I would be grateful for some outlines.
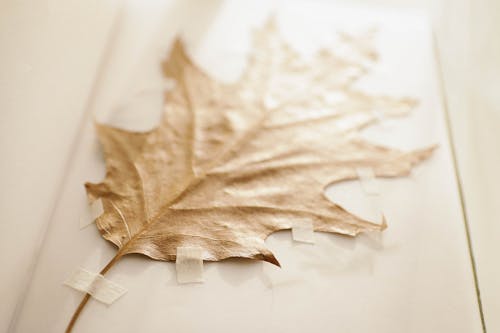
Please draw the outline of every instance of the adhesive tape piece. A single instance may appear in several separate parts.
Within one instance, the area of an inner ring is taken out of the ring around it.
[[[200,283],[204,282],[203,275],[203,261],[202,257],[203,251],[200,247],[177,247],[176,262],[177,279],[178,283]]]
[[[313,244],[315,243],[314,232],[314,230],[313,225],[311,221],[302,221],[299,223],[295,223],[292,227],[292,239],[297,242],[299,242]]]
[[[64,283],[64,284],[77,290],[83,292],[90,294],[95,299],[105,304],[110,305],[127,292],[127,289],[105,278],[101,274],[90,272],[79,267]]]
[[[95,222],[96,218],[103,214],[104,212],[103,204],[101,199],[98,199],[94,201],[89,205],[89,209],[85,209],[81,217],[80,218],[80,229],[82,229]]]
[[[377,195],[380,193],[379,189],[379,185],[376,179],[376,177],[373,168],[367,167],[357,167],[356,170],[359,180],[360,178],[361,185],[363,189],[366,194]]]

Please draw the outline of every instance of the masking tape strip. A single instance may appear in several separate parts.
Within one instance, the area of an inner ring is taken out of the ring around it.
[[[302,221],[299,223],[295,223],[292,227],[292,239],[297,242],[299,242],[313,244],[315,243],[314,233],[314,229],[313,225],[311,221]]]
[[[81,217],[80,218],[80,229],[82,229],[95,222],[96,218],[103,214],[104,212],[103,204],[101,199],[98,199],[89,204],[89,209],[85,209]]]
[[[367,167],[357,167],[356,172],[361,183],[361,185],[363,189],[366,194],[377,195],[380,193],[379,186],[373,168]]]
[[[90,272],[79,267],[64,283],[64,284],[77,290],[91,295],[95,299],[105,304],[110,305],[127,292],[127,289],[105,278],[101,274]]]
[[[203,250],[199,247],[177,247],[176,262],[177,279],[178,283],[199,283],[204,282],[203,275]]]

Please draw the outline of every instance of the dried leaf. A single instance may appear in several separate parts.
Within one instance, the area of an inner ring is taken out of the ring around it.
[[[167,93],[164,117],[157,128],[144,133],[132,132],[97,124],[98,135],[104,150],[107,172],[103,183],[86,185],[89,197],[102,199],[105,213],[95,221],[102,236],[119,247],[117,258],[130,253],[139,253],[158,260],[175,260],[177,246],[198,246],[203,248],[203,260],[216,261],[231,257],[240,257],[263,260],[279,265],[278,261],[266,246],[264,240],[273,232],[290,228],[304,221],[312,221],[316,231],[336,233],[354,236],[363,231],[384,230],[385,223],[377,224],[361,219],[328,200],[323,193],[325,187],[336,182],[357,178],[356,167],[371,167],[378,177],[394,177],[407,175],[413,166],[430,155],[432,148],[407,153],[371,144],[359,137],[359,130],[377,120],[375,111],[391,116],[404,114],[416,103],[411,100],[369,95],[355,89],[352,84],[368,70],[363,64],[342,58],[327,50],[320,50],[307,62],[277,34],[275,24],[271,21],[255,35],[254,46],[247,69],[239,81],[233,84],[223,84],[213,79],[193,63],[187,55],[180,40],[176,41],[163,67],[166,75],[176,81],[175,88]],[[364,44],[357,55],[369,62],[376,58],[375,53]]]

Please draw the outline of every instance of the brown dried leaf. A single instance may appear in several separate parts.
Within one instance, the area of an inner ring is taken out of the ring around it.
[[[263,260],[279,265],[278,261],[266,247],[264,240],[273,232],[286,229],[304,221],[312,221],[315,230],[354,236],[363,231],[383,230],[386,223],[376,224],[361,219],[328,200],[323,193],[325,187],[336,182],[357,178],[355,167],[372,167],[378,177],[394,177],[407,175],[413,166],[430,155],[432,148],[407,153],[375,145],[362,140],[358,134],[360,129],[376,121],[375,110],[389,116],[405,113],[415,104],[412,100],[369,95],[353,88],[353,83],[367,70],[364,66],[341,58],[327,50],[321,50],[308,62],[281,40],[272,21],[255,35],[255,48],[250,58],[248,68],[237,83],[229,85],[215,81],[194,64],[186,54],[181,41],[176,41],[164,66],[165,75],[177,81],[175,88],[167,93],[164,117],[157,128],[143,133],[132,132],[97,124],[98,135],[104,149],[107,171],[105,180],[98,184],[86,184],[89,197],[102,199],[105,213],[95,221],[102,236],[119,247],[118,257],[131,253],[139,253],[158,260],[175,260],[177,246],[201,246],[204,260],[215,261],[231,257],[240,257]],[[364,44],[358,55],[369,60],[377,57]]]

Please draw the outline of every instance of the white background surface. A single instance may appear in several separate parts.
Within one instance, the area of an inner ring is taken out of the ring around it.
[[[3,285],[0,289],[0,332],[6,331],[18,299],[25,287],[45,226],[50,219],[65,174],[66,164],[71,153],[71,147],[90,96],[100,59],[103,54],[116,7],[110,2],[90,1],[89,2],[69,1],[0,1],[0,177],[0,280]]]
[[[4,260],[10,265],[8,270],[2,270],[2,282],[4,274],[9,284],[17,287],[21,280],[22,272],[26,270],[26,265],[22,265],[31,254],[34,247],[30,247],[36,237],[36,229],[41,227],[43,221],[47,220],[50,213],[51,197],[55,195],[58,184],[62,178],[63,161],[68,155],[70,133],[74,132],[80,116],[76,110],[83,111],[84,105],[89,93],[92,79],[97,69],[98,55],[104,50],[104,41],[111,22],[113,7],[111,3],[85,6],[68,2],[64,7],[58,6],[52,7],[52,11],[56,8],[54,16],[46,16],[45,7],[36,12],[31,3],[13,5],[7,2],[8,11],[2,11],[3,16],[1,22],[10,29],[2,28],[2,61],[3,66],[1,72],[2,96],[0,100],[2,107],[2,130],[2,155],[7,157],[6,160],[16,161],[15,165],[2,163],[2,176],[2,186],[10,191],[2,191],[2,221],[7,220],[23,221],[20,228],[17,224],[2,224],[2,235],[13,235],[1,243],[6,249],[1,252],[10,254],[22,236],[31,241],[26,241],[26,251],[20,250],[16,260]],[[147,63],[149,60],[143,58],[140,51],[145,48],[151,50],[152,43],[150,39],[151,33],[155,28],[151,16],[161,17],[162,13],[154,10],[144,14],[149,10],[143,6],[135,7],[135,11],[142,9],[143,15],[147,15],[148,19],[139,26],[129,23],[129,28],[120,34],[122,46],[127,48],[127,52],[120,57],[121,61],[112,62],[115,67],[114,77],[108,74],[100,85],[106,87],[114,87],[114,92],[108,90],[109,97],[100,97],[93,107],[97,110],[106,109],[106,105],[110,106],[118,100],[123,100],[132,88],[126,86],[131,78],[138,74],[132,65],[139,62]],[[195,15],[195,21],[199,23],[199,30],[192,28],[190,40],[192,45],[196,46],[197,52],[206,64],[210,64],[210,51],[203,48],[203,40],[199,36],[201,31],[204,31],[203,23],[210,27],[210,13],[216,17],[217,8],[221,4],[209,3],[189,15]],[[484,236],[473,244],[478,248],[477,255],[479,263],[479,273],[483,272],[494,271],[496,266],[483,264],[486,251],[495,233],[488,233],[486,228],[480,229],[481,224],[477,223],[473,225],[473,235]],[[159,286],[164,286],[165,265],[160,263],[152,263],[148,261],[138,260],[134,264],[140,267],[137,271],[137,275],[146,275],[155,279],[160,276]],[[466,269],[463,265],[467,265],[466,246],[462,243],[455,249],[450,247],[450,255],[455,258],[460,258],[458,265]],[[483,293],[483,299],[489,302],[485,312],[494,306],[494,289],[489,288],[490,293]],[[89,308],[96,305],[95,316],[109,319],[107,310],[105,318],[103,312],[104,308],[93,303]],[[9,301],[14,298],[12,291],[17,288],[9,288],[9,290],[2,290],[2,297],[6,293],[9,305],[15,303]],[[470,288],[470,274],[466,272],[458,278],[468,280],[456,283],[466,283],[465,289]],[[473,295],[466,296],[466,305],[461,304],[460,307],[475,306]],[[19,137],[16,143],[20,149],[13,149],[6,138]],[[468,177],[470,187],[476,187],[476,194],[481,188],[482,183],[474,182]],[[287,243],[288,236],[284,235],[281,240],[286,243],[281,246],[289,251],[292,244]],[[473,331],[476,327],[477,318],[467,318],[461,318],[470,320],[469,324],[475,327],[472,329],[463,331]],[[16,181],[15,173],[32,175],[23,179],[23,181]],[[188,4],[177,5],[177,10],[187,13]],[[435,237],[453,237],[447,229]],[[486,215],[479,205],[472,206],[472,212],[481,212]],[[175,18],[173,26],[182,20],[182,15],[169,16]],[[487,146],[483,145],[479,157],[487,155]],[[437,89],[432,90],[432,85],[426,87],[431,95],[439,93]],[[24,202],[30,202],[30,210],[20,209]],[[139,74],[145,76],[137,82],[155,82],[147,79],[148,74]],[[64,269],[59,268],[50,273],[56,275],[56,271],[64,276]],[[30,71],[30,66],[39,75],[29,75],[24,73]],[[79,179],[73,188],[79,188],[80,183],[89,178]],[[400,86],[400,81],[393,77],[393,86]],[[76,57],[83,52],[89,52],[89,57]],[[458,236],[458,242],[463,242],[463,229]],[[34,153],[19,155],[19,151],[23,152],[31,149]],[[120,73],[120,66],[133,72]],[[141,282],[134,280],[127,286],[131,287]],[[135,37],[134,48],[127,44],[127,39],[133,42]],[[117,268],[117,272],[123,268],[130,265],[120,264]],[[486,282],[493,275],[486,273],[484,278]],[[141,21],[140,14],[136,14],[136,24]],[[423,285],[427,287],[433,283],[424,280]],[[413,92],[412,83],[408,83],[409,92]],[[489,185],[490,193],[494,194],[495,188]],[[105,246],[104,241],[98,239],[99,246]],[[142,292],[136,297],[150,297]],[[426,49],[427,57],[431,56],[431,49]],[[422,75],[433,69],[429,65]],[[297,264],[294,259],[290,261],[290,267]],[[156,103],[153,95],[150,102],[152,106]],[[377,252],[375,256],[379,258],[385,255]],[[86,256],[92,257],[96,253],[85,253]],[[463,290],[458,295],[468,294],[467,290]],[[493,201],[494,196],[490,195],[487,202]],[[94,262],[96,270],[101,267],[97,267],[100,262]],[[307,300],[315,300],[314,293]],[[162,326],[164,317],[157,323]],[[494,126],[494,122],[488,122],[489,127]],[[457,263],[452,261],[452,266],[457,268]],[[388,89],[393,88],[389,79]],[[284,297],[289,297],[293,295],[287,292]],[[437,94],[435,97],[435,103],[439,103]],[[487,172],[491,164],[485,164]],[[52,118],[53,122],[41,121]],[[60,95],[54,94],[54,91],[61,91]],[[487,136],[491,132],[485,131],[483,135]],[[46,304],[44,299],[40,299],[41,304]],[[279,243],[281,234],[275,239]],[[220,267],[224,267],[233,264],[227,263]],[[45,111],[33,112],[37,109],[42,109]],[[473,316],[473,312],[466,311],[466,313]],[[270,245],[273,245],[274,238],[270,240]],[[40,133],[35,138],[32,133]],[[224,268],[214,268],[215,272]],[[128,17],[133,21],[134,14]],[[466,171],[472,169],[469,162],[469,169],[465,168]],[[0,323],[9,322],[7,318]],[[140,258],[126,259],[132,261]],[[461,325],[462,329],[470,327]],[[268,292],[269,288],[261,287]],[[420,141],[413,144],[426,143]],[[247,271],[244,271],[241,275],[246,275]],[[12,202],[20,203],[13,206]],[[44,117],[48,114],[54,117]],[[91,234],[93,240],[96,234]],[[387,295],[382,298],[387,301]],[[73,215],[66,217],[70,220]],[[438,256],[435,260],[443,259]],[[25,114],[25,118],[18,115]],[[120,115],[117,119],[124,119]],[[462,152],[464,145],[460,145]],[[41,196],[45,200],[38,200]],[[399,235],[396,230],[394,236]],[[57,124],[66,124],[61,127]],[[316,283],[312,286],[317,289]],[[6,312],[13,307],[9,306]],[[89,310],[88,319],[92,310]],[[8,228],[6,233],[3,228]],[[309,279],[309,274],[304,277]],[[239,286],[236,290],[243,289]],[[67,309],[72,308],[72,303]],[[154,7],[153,3],[148,7]],[[421,91],[422,86],[416,92]],[[124,276],[127,272],[121,272]],[[67,21],[73,23],[68,25]],[[354,256],[352,252],[347,253]],[[347,262],[351,261],[349,256]],[[60,320],[65,321],[66,317]],[[3,52],[4,48],[8,52]],[[437,82],[433,81],[433,86]],[[463,120],[459,124],[464,124]],[[467,178],[467,173],[463,176]],[[326,240],[331,240],[327,236]],[[107,258],[102,258],[102,262]],[[224,273],[222,277],[228,275]],[[61,253],[65,252],[59,249]],[[441,294],[441,291],[435,293]],[[135,296],[126,296],[131,298]],[[418,318],[419,313],[414,321]],[[445,250],[444,254],[448,254]]]

